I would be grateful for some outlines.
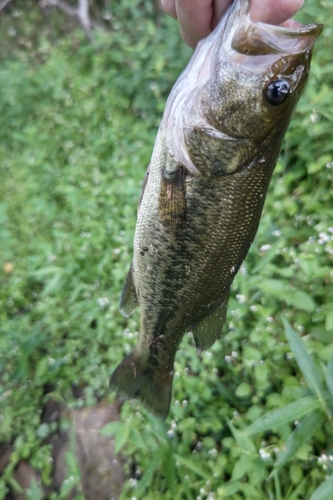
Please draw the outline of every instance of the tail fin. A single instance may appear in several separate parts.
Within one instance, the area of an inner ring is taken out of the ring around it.
[[[168,414],[170,405],[173,375],[173,371],[169,371],[166,369],[161,369],[160,365],[154,366],[150,365],[138,352],[136,347],[117,367],[113,373],[110,380],[110,387],[118,394],[125,399],[137,399],[152,413],[159,418],[164,420]]]

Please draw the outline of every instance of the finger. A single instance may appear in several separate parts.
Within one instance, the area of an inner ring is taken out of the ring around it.
[[[298,11],[302,6],[305,0],[266,0],[266,2],[262,2],[262,0],[252,0],[250,10],[251,20],[254,22],[263,22],[271,24],[277,25],[281,24],[289,19],[298,12]]]
[[[175,0],[161,0],[161,5],[164,12],[175,19],[177,19],[177,15],[176,11]]]
[[[213,16],[213,4],[212,0],[176,0],[176,9],[177,17],[179,22],[181,35],[185,42],[192,47],[195,47],[199,40],[203,38],[209,34],[211,30],[211,23]]]
[[[177,17],[179,21],[181,34],[185,42],[192,47],[195,47],[199,40],[207,36],[213,29],[215,27],[232,0],[176,0],[176,7]]]
[[[211,24],[211,30],[213,30],[216,26],[226,10],[233,1],[234,0],[213,0],[213,16]]]

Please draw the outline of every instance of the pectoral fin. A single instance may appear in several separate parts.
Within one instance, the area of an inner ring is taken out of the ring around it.
[[[120,305],[120,311],[126,318],[139,306],[133,277],[132,263],[131,265],[126,278],[121,294]]]
[[[179,166],[176,170],[163,172],[162,177],[159,198],[158,214],[160,222],[171,232],[177,235],[184,229],[186,220],[186,203],[184,179],[185,177],[185,167]]]
[[[223,299],[222,303],[218,305],[215,309],[202,320],[194,325],[193,324],[192,330],[193,336],[196,343],[196,346],[200,351],[205,350],[212,346],[217,339],[221,336],[222,328],[226,318],[227,307],[229,296],[229,289]]]

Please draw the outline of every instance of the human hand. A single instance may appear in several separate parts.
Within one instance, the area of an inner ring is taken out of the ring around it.
[[[179,21],[181,35],[187,45],[194,48],[197,44],[199,40],[207,36],[216,26],[227,8],[232,2],[232,0],[161,0],[163,10],[169,15]],[[284,22],[296,14],[303,4],[305,0],[252,0],[250,9],[250,13],[252,21],[278,25]]]

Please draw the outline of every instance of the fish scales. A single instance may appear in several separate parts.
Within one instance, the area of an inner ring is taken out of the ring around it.
[[[212,35],[200,43],[190,63],[177,82],[168,100],[143,186],[134,239],[134,257],[122,292],[121,310],[126,317],[139,305],[141,310],[140,334],[137,346],[117,367],[111,377],[110,386],[126,399],[137,398],[154,414],[163,419],[167,416],[170,403],[175,354],[185,332],[192,330],[198,349],[207,349],[220,337],[226,314],[231,284],[248,251],[257,231],[268,187],[292,112],[301,94],[307,77],[314,41],[323,27],[319,25],[304,26],[291,20],[281,27],[250,22],[249,1],[235,0]]]
[[[193,176],[186,179],[186,223],[182,231],[175,233],[164,226],[159,217],[159,190],[156,186],[161,180],[161,170],[165,166],[164,159],[160,152],[166,150],[164,135],[161,128],[150,167],[149,179],[145,189],[145,195],[139,212],[135,240],[134,279],[142,283],[139,289],[139,303],[146,302],[151,306],[142,311],[143,336],[140,342],[145,343],[150,336],[157,337],[164,334],[166,346],[171,338],[176,338],[176,344],[181,339],[185,329],[194,324],[207,315],[208,311],[219,305],[224,294],[228,289],[256,233],[269,179],[267,175],[267,164],[254,160],[250,165],[233,176],[208,177],[204,178]],[[245,199],[243,194],[245,190],[251,191],[251,196]],[[141,248],[146,246],[149,250],[142,255]],[[170,267],[170,256],[176,256]],[[241,197],[244,203],[238,203]],[[203,302],[203,293],[207,299]],[[182,256],[179,262],[176,257]]]

